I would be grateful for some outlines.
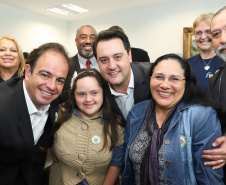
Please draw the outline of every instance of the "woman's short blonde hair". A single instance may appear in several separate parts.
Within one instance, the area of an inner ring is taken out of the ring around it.
[[[209,25],[211,25],[211,21],[213,17],[214,13],[210,13],[212,12],[208,13],[202,14],[201,15],[197,17],[193,23],[193,30],[195,30],[195,28],[199,23],[203,22]]]
[[[22,50],[18,42],[15,38],[8,36],[2,36],[1,38],[0,36],[0,41],[5,39],[6,40],[10,40],[14,42],[16,44],[19,56],[20,63],[18,71],[18,76],[22,76],[24,75],[25,63],[25,62]]]

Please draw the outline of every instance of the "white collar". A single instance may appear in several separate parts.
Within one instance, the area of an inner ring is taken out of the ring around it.
[[[127,90],[127,94],[129,94],[129,89],[134,89],[134,77],[133,72],[131,67],[131,75],[129,84]],[[108,83],[110,90],[111,94],[115,96],[117,96],[126,95],[118,92],[117,92],[110,87],[112,86]]]
[[[85,58],[80,55],[79,54],[78,52],[78,57],[79,63],[80,61],[83,65],[87,66],[86,65],[87,60],[90,60],[93,65],[97,63],[96,58],[93,56],[92,58],[88,59]]]

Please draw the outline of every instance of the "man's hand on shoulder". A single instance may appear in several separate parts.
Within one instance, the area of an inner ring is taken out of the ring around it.
[[[207,166],[213,166],[212,169],[215,170],[220,168],[224,166],[226,161],[226,136],[222,136],[218,138],[213,142],[212,146],[215,147],[219,146],[221,148],[210,150],[204,150],[202,156],[200,157],[210,160],[209,162],[205,162],[204,165]]]

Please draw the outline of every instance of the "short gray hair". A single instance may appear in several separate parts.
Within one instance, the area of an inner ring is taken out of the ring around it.
[[[82,26],[81,26],[77,29],[76,34],[76,39],[78,36],[78,32],[79,32],[81,28],[86,27],[90,27],[94,29],[97,35],[96,29],[94,28],[90,25],[84,25]]]

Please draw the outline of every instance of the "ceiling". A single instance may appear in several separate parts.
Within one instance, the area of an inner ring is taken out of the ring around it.
[[[117,12],[146,6],[165,2],[170,1],[174,1],[172,0],[0,0],[0,4],[1,3],[30,11],[40,14],[53,17],[59,19],[69,21],[77,20],[78,19],[85,18],[98,15],[104,15],[104,14]],[[58,6],[65,3],[72,3],[76,5],[89,10],[89,12],[83,13],[78,13],[70,16],[66,16],[44,10],[47,8],[55,6]]]

